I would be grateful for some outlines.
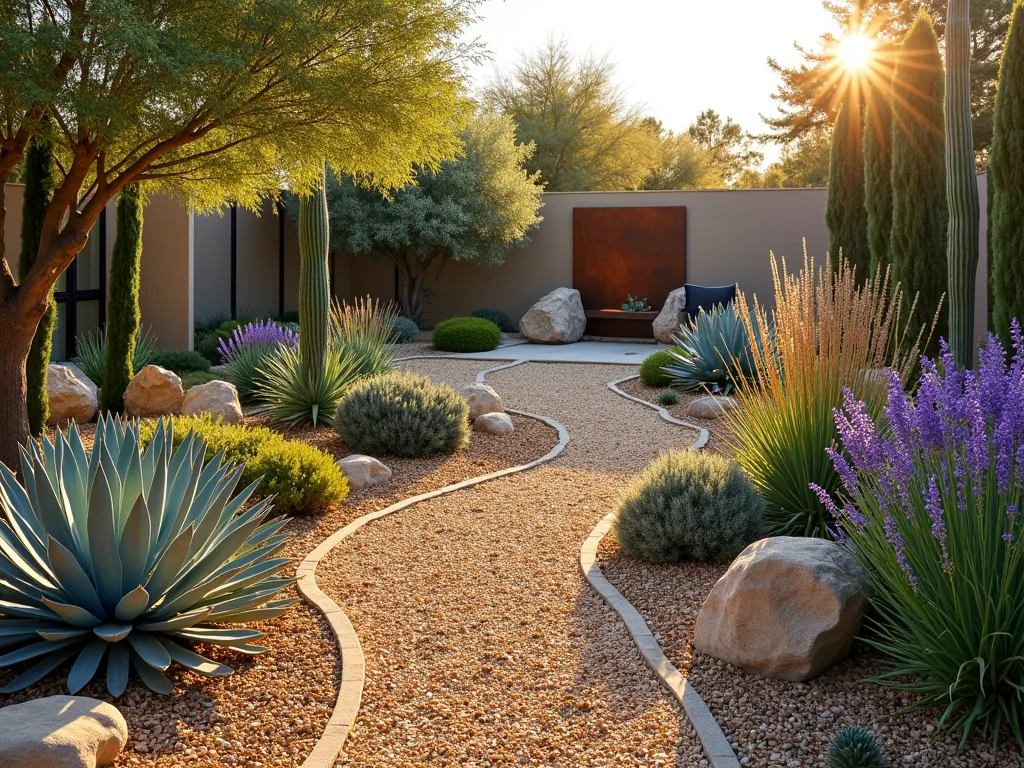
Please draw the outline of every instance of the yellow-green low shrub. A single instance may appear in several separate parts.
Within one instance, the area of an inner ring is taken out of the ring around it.
[[[274,507],[279,512],[296,515],[316,513],[342,501],[349,491],[347,478],[342,474],[329,454],[303,442],[290,440],[269,428],[226,424],[207,415],[173,417],[174,444],[178,445],[192,429],[206,441],[209,457],[224,449],[226,463],[246,465],[239,482],[242,487],[262,477],[254,495],[262,497],[275,495]],[[151,440],[157,424],[153,420],[141,424],[140,436],[145,446]]]

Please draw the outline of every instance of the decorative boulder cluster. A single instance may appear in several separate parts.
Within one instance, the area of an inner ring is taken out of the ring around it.
[[[469,405],[469,417],[475,431],[502,436],[514,433],[514,425],[511,419],[504,411],[501,399],[497,392],[490,386],[482,383],[474,383],[461,388],[460,393]]]

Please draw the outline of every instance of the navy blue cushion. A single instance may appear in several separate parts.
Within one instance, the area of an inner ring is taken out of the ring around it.
[[[696,316],[701,308],[709,312],[715,307],[721,305],[725,306],[731,304],[735,300],[737,288],[735,284],[724,286],[702,286],[686,283],[685,286],[686,296],[685,312],[692,317]]]

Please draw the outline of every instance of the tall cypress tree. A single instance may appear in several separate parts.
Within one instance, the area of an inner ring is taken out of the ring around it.
[[[864,166],[862,152],[862,117],[858,88],[854,85],[849,88],[849,94],[837,116],[831,140],[826,217],[826,221],[830,234],[830,249],[833,265],[836,266],[841,252],[847,262],[855,268],[858,279],[863,281],[869,273],[869,253],[867,233],[867,212],[865,206]]]
[[[117,229],[110,270],[110,295],[106,333],[106,364],[102,394],[102,409],[119,413],[124,410],[123,395],[133,375],[133,359],[141,321],[139,303],[140,268],[142,247],[143,199],[138,183],[128,184],[121,192],[117,204]]]
[[[870,256],[870,271],[873,275],[889,266],[889,243],[892,226],[891,145],[892,131],[892,120],[891,97],[888,89],[878,89],[868,100],[865,110],[863,138],[863,149],[865,190],[864,198],[867,215],[867,237]]]
[[[1024,1],[1018,0],[1014,9],[1001,63],[995,111],[993,141],[989,164],[989,227],[991,312],[993,329],[1008,342],[1010,323],[1014,317],[1024,322]]]
[[[21,244],[19,258],[19,277],[23,280],[36,260],[44,218],[56,185],[56,167],[52,141],[43,133],[33,138],[26,152],[24,171],[25,188],[21,230]],[[47,372],[51,357],[52,337],[56,321],[56,308],[51,287],[47,308],[37,327],[26,364],[27,408],[31,435],[39,435],[44,431],[49,414],[47,392]]]
[[[939,337],[947,334],[943,297],[946,291],[947,271],[946,247],[948,214],[946,196],[944,115],[943,111],[944,75],[938,41],[931,18],[922,10],[907,35],[898,55],[893,77],[891,175],[893,202],[889,255],[894,283],[901,284],[905,296],[918,298],[918,316],[928,322],[942,301],[943,310],[927,354],[934,355]]]

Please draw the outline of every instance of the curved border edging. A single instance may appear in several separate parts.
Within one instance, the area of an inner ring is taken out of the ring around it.
[[[694,430],[699,433],[698,438],[689,450],[697,450],[704,447],[710,439],[710,434],[707,429],[698,425],[678,419],[670,414],[665,408],[627,393],[620,389],[617,385],[640,378],[639,375],[631,375],[607,383],[607,387],[622,397],[657,411],[661,418],[667,422]]]
[[[683,675],[669,660],[640,613],[606,578],[597,563],[597,548],[614,523],[616,512],[611,512],[593,529],[581,548],[579,560],[581,571],[588,582],[611,608],[621,617],[648,667],[652,670],[682,707],[693,726],[713,768],[739,768],[740,764],[727,738],[704,701]]]
[[[301,764],[300,768],[332,768],[358,715],[365,678],[365,660],[358,637],[351,622],[340,606],[318,588],[315,571],[318,565],[335,547],[366,524],[401,511],[416,504],[502,477],[531,469],[554,459],[563,451],[570,440],[569,433],[561,423],[551,418],[509,408],[506,412],[540,421],[555,429],[558,434],[558,442],[547,454],[530,462],[496,471],[402,500],[390,506],[355,519],[323,541],[301,561],[296,570],[298,590],[327,620],[335,637],[342,661],[341,680],[336,703],[322,734],[310,753]],[[476,381],[482,382],[487,373],[520,364],[527,361],[516,362],[480,371]],[[422,356],[429,359],[439,356]]]

